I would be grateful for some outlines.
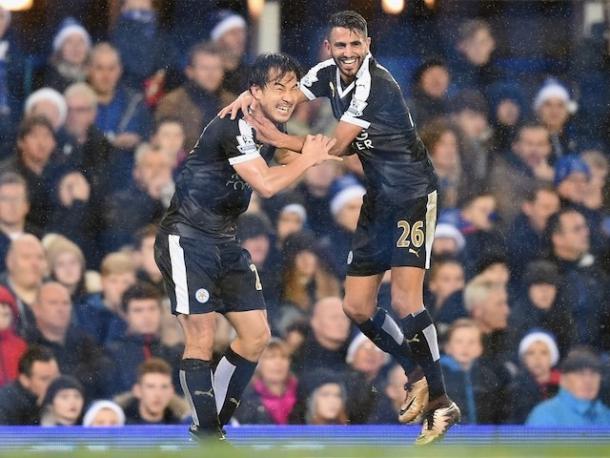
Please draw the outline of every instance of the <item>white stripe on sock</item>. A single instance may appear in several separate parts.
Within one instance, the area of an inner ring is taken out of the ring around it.
[[[394,339],[398,345],[401,345],[404,339],[404,336],[398,325],[392,318],[392,317],[386,314],[382,325],[382,329]]]
[[[176,307],[176,312],[183,314],[189,314],[190,312],[186,267],[184,255],[184,252],[179,242],[180,237],[176,235],[169,235],[169,250],[172,269],[172,278],[175,285]]]
[[[226,399],[226,395],[228,390],[228,387],[234,372],[235,372],[236,366],[232,364],[223,356],[217,367],[213,377],[213,385],[218,415],[219,414]]]
[[[440,360],[440,356],[438,344],[437,333],[434,324],[430,324],[422,331],[425,337],[431,352],[434,361]]]
[[[186,374],[184,370],[179,370],[179,377],[181,386],[192,413],[192,418],[194,425],[199,426],[199,421],[192,397],[191,396],[186,380]]]

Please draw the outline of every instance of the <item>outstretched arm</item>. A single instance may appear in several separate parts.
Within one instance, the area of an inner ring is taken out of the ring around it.
[[[260,195],[265,198],[269,198],[297,181],[308,168],[327,160],[341,160],[328,154],[334,145],[335,140],[321,135],[314,136],[307,136],[305,140],[301,155],[293,160],[288,165],[282,166],[268,167],[265,161],[260,156],[247,161],[232,165],[240,177],[245,181]]]

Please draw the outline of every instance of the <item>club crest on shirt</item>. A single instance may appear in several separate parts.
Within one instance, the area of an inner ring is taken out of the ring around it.
[[[313,74],[309,73],[305,75],[305,76],[301,78],[300,84],[303,86],[307,87],[311,87],[312,86],[314,82],[318,81],[318,77]]]
[[[238,142],[237,148],[243,155],[257,153],[259,149],[254,140],[252,136],[239,135],[236,138]]]
[[[209,299],[210,296],[208,291],[203,288],[201,288],[196,291],[195,296],[196,300],[200,303],[202,304],[206,303]]]
[[[350,115],[354,117],[358,117],[362,116],[364,110],[368,104],[367,102],[358,100],[354,97],[351,102],[349,107],[347,111]]]

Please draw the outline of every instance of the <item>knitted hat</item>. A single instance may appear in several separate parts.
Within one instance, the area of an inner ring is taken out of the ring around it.
[[[241,16],[230,10],[221,10],[214,16],[214,24],[210,33],[210,38],[214,41],[218,41],[223,34],[232,29],[237,28],[242,28],[246,29],[247,25],[245,19]]]
[[[535,284],[548,284],[557,286],[560,280],[560,278],[557,266],[549,261],[543,260],[537,260],[539,261],[534,261],[528,264],[525,271],[523,279],[523,283],[528,287]]]
[[[435,233],[435,238],[449,238],[453,239],[456,243],[459,252],[465,247],[465,239],[462,233],[454,226],[450,224],[445,223],[441,223],[436,226]]]
[[[76,34],[81,36],[84,40],[88,49],[91,47],[91,39],[89,34],[85,28],[81,25],[73,20],[70,19],[63,22],[58,32],[55,36],[53,40],[53,49],[55,53],[60,50],[66,40],[72,35]]]
[[[534,330],[525,335],[520,342],[518,352],[520,358],[522,358],[524,354],[534,342],[541,342],[547,345],[551,355],[551,365],[555,366],[559,360],[559,351],[554,337],[548,332],[541,330]]]
[[[48,87],[42,88],[34,92],[25,100],[24,111],[26,115],[30,113],[34,106],[36,104],[43,100],[47,100],[55,104],[58,110],[60,119],[60,126],[65,123],[67,116],[67,105],[63,95],[54,89]]]
[[[66,375],[62,375],[57,378],[50,384],[48,388],[42,404],[43,407],[47,405],[52,404],[55,397],[60,391],[69,389],[73,389],[78,391],[84,399],[85,396],[84,389],[81,383],[75,378],[71,376]]]
[[[337,215],[349,201],[355,198],[362,198],[366,192],[365,188],[351,175],[347,175],[337,180],[332,186],[334,194],[330,202],[330,209],[333,216]]]
[[[365,342],[370,339],[362,333],[360,331],[351,341],[347,351],[346,358],[346,362],[350,365],[354,360],[355,356],[360,346]],[[386,364],[390,359],[390,355],[384,352],[376,346],[375,347],[379,352],[383,353]]]
[[[286,213],[293,213],[299,216],[303,223],[305,223],[307,219],[307,214],[306,210],[304,206],[298,203],[291,203],[285,206],[280,210],[280,215]]]
[[[580,156],[573,154],[560,157],[555,164],[555,172],[554,183],[556,187],[573,173],[581,173],[586,175],[589,180],[591,176],[589,167],[586,162],[581,159]]]
[[[117,416],[119,420],[119,425],[125,425],[125,415],[122,408],[114,402],[107,400],[100,400],[94,402],[88,409],[85,414],[83,420],[83,426],[88,427],[92,426],[92,423],[97,415],[101,410],[107,409],[113,411]]]
[[[544,84],[535,97],[533,107],[536,112],[544,103],[553,98],[558,98],[567,105],[568,112],[572,114],[576,112],[578,107],[577,103],[570,98],[568,91],[562,84],[555,80],[551,79]]]
[[[585,347],[584,347],[571,350],[560,366],[561,373],[578,372],[587,369],[600,373],[602,372],[602,364],[600,358],[592,351]]]
[[[249,239],[255,238],[262,235],[268,236],[273,234],[272,226],[268,218],[263,213],[244,213],[238,219],[237,232],[236,234],[238,239],[242,242]]]

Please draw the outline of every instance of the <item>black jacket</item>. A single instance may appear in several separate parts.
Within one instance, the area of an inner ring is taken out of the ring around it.
[[[126,424],[131,425],[144,425],[167,424],[178,424],[182,423],[181,419],[168,407],[165,409],[163,419],[159,422],[150,422],[141,417],[139,410],[139,399],[133,398],[124,409],[126,420]]]
[[[37,404],[37,397],[20,384],[21,383],[17,380],[12,383],[0,389],[0,425],[38,425],[40,421],[40,410]]]

